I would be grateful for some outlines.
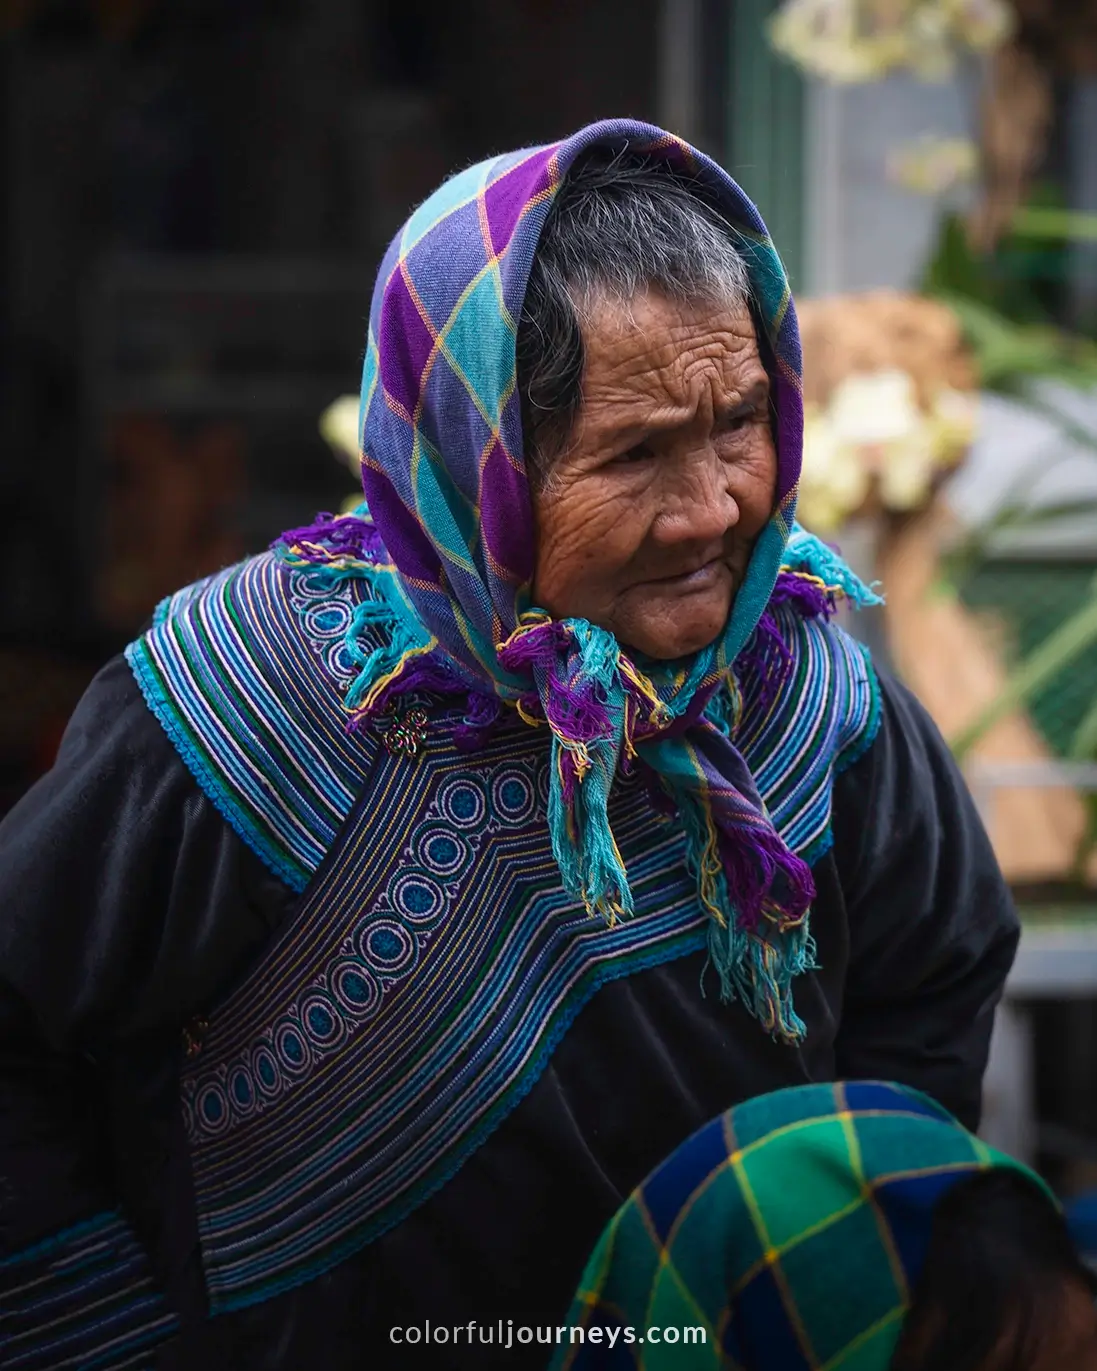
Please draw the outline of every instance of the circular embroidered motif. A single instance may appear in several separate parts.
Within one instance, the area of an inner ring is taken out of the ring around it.
[[[330,975],[330,985],[336,1001],[349,1018],[355,1021],[363,1021],[371,1017],[380,1006],[382,997],[381,988],[371,971],[363,962],[347,959],[336,963]]]
[[[441,815],[457,827],[478,832],[485,824],[487,817],[486,792],[481,779],[470,776],[457,776],[446,781],[439,790],[436,803]]]
[[[498,815],[510,823],[520,823],[532,818],[536,804],[536,793],[530,778],[518,768],[506,768],[497,773],[492,782],[492,806]]]
[[[418,966],[432,933],[460,895],[463,880],[473,866],[485,831],[504,830],[532,819],[538,810],[537,771],[512,760],[479,773],[444,771],[438,779],[426,781],[435,791],[420,811],[422,818],[384,884],[342,939],[337,956],[239,1056],[184,1086],[184,1112],[191,1135],[213,1137],[257,1110],[271,1107],[294,1083],[308,1078],[327,1054],[337,1050],[357,1028],[380,1012],[386,995]],[[334,631],[339,615],[329,607],[314,607],[309,620],[315,631]]]
[[[393,907],[410,924],[418,929],[429,930],[446,909],[447,899],[441,885],[425,871],[418,869],[411,869],[396,876],[390,883],[388,891]]]

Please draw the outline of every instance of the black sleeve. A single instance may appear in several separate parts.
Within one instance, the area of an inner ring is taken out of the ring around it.
[[[969,1128],[977,1128],[994,1011],[1016,951],[1020,926],[1009,892],[971,798],[944,741],[922,706],[908,690],[881,672],[882,714],[878,736],[863,758],[836,780],[834,797],[835,856],[846,900],[850,934],[850,966],[836,1049],[840,1077],[889,1079],[920,1088],[938,1100]]]
[[[172,1330],[174,1320],[152,1279],[150,1264],[123,1213],[111,1177],[104,1085],[112,1055],[157,1040],[176,1045],[190,1016],[207,1007],[269,935],[272,918],[287,908],[292,894],[257,861],[203,796],[146,706],[125,662],[118,658],[93,683],[70,722],[55,766],[0,824],[0,1322],[6,1333],[4,1363],[25,1371],[53,1365],[130,1366]]]

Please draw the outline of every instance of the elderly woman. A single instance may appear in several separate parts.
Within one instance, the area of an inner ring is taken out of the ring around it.
[[[546,1349],[515,1344],[511,1329],[561,1321],[591,1245],[625,1195],[698,1126],[740,1100],[787,1085],[875,1075],[922,1089],[974,1125],[994,1005],[1013,954],[1018,927],[984,835],[943,744],[916,703],[828,619],[838,597],[871,598],[835,555],[792,523],[801,441],[798,333],[786,280],[756,210],[721,170],[677,139],[644,125],[606,122],[553,146],[506,155],[460,173],[413,213],[382,264],[374,298],[361,395],[365,503],[355,517],[322,520],[162,604],[152,628],[97,679],[73,720],[55,769],[7,820],[2,832],[3,1172],[7,1178],[0,1301],[9,1365],[278,1368],[398,1365],[419,1353],[446,1367],[543,1365]]]

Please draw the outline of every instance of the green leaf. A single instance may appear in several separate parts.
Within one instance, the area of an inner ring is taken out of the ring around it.
[[[1001,503],[989,517],[970,527],[943,557],[939,570],[940,578],[958,593],[979,564],[987,560],[997,539],[1005,532],[1040,527],[1070,515],[1097,513],[1097,498],[1033,505],[1028,501],[1028,494],[1036,480],[1045,475],[1067,456],[1059,451],[1048,453],[1041,451],[1024,464],[1007,487]]]
[[[1028,205],[1020,208],[1015,214],[1011,227],[1013,232],[1020,237],[1072,242],[1097,242],[1097,214],[1058,208]]]
[[[974,352],[984,386],[1016,394],[1019,385],[1036,378],[1057,378],[1081,386],[1097,385],[1097,348],[1087,340],[1075,338],[1061,330],[1038,324],[1015,324],[980,301],[945,292],[936,296],[956,314]]]
[[[935,296],[950,294],[990,305],[995,296],[995,289],[985,259],[976,256],[972,251],[964,224],[960,216],[953,212],[942,215],[937,241],[927,264],[921,285],[922,292]]]
[[[1073,500],[1060,503],[1051,503],[1032,506],[1014,507],[1014,517],[1010,522],[1026,528],[1056,521],[1065,517],[1090,513],[1097,514],[1097,497],[1092,498]]]
[[[1037,391],[1030,380],[1019,381],[1016,393],[1026,406],[1054,423],[1065,437],[1078,446],[1097,453],[1097,431],[1077,421],[1058,406],[1044,393]],[[1090,389],[1097,381],[1097,362],[1092,376],[1086,371],[1073,372],[1067,363],[1063,365],[1057,379],[1065,380],[1081,389]]]

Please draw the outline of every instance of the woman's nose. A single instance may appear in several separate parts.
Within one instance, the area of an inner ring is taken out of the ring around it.
[[[728,467],[712,448],[692,452],[687,460],[673,464],[675,469],[663,492],[662,507],[651,529],[656,541],[668,544],[684,541],[717,541],[739,522],[740,508],[732,489]]]

